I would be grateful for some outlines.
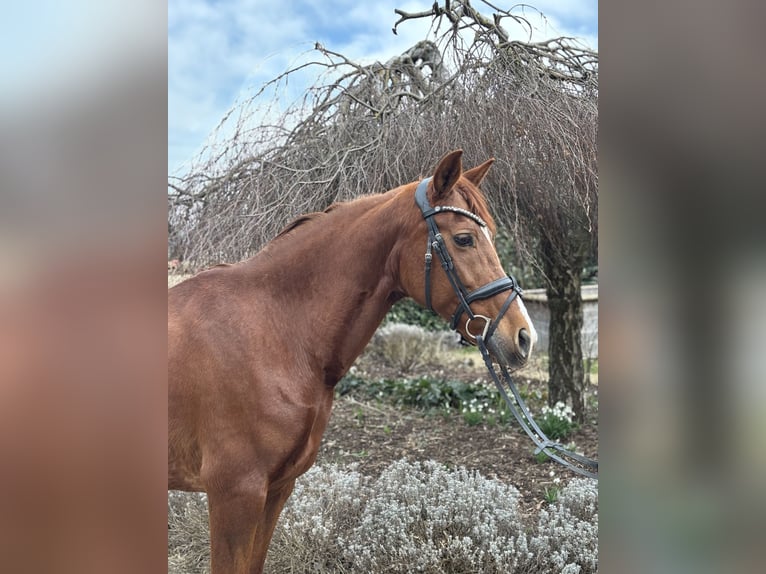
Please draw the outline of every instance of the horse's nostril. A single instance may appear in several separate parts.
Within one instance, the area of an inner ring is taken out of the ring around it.
[[[522,328],[518,334],[518,345],[520,354],[523,358],[527,358],[530,350],[531,344],[531,337],[528,331]]]

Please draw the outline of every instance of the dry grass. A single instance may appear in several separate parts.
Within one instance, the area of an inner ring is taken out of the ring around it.
[[[168,274],[168,289],[193,276],[190,274],[182,274],[184,275],[176,274]]]

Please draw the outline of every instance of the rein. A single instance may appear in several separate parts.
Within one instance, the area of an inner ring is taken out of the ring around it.
[[[591,478],[598,478],[598,462],[566,449],[560,444],[549,439],[534,421],[530,412],[515,386],[505,365],[498,362],[501,374],[498,374],[486,344],[515,298],[522,296],[522,290],[514,278],[507,276],[494,280],[469,293],[460,280],[441,234],[434,220],[436,214],[449,211],[468,217],[484,229],[488,225],[478,216],[464,209],[452,206],[441,206],[431,207],[427,198],[427,187],[432,178],[426,178],[419,183],[415,195],[415,200],[428,226],[429,234],[425,257],[425,298],[427,308],[432,311],[431,298],[431,267],[433,256],[431,252],[435,251],[458,299],[458,305],[450,321],[450,328],[455,330],[462,315],[466,315],[465,331],[476,343],[491,377],[514,417],[537,447],[535,454],[543,452],[552,459],[578,473]],[[469,305],[474,301],[489,298],[505,291],[511,291],[494,320],[483,315],[474,314]],[[469,329],[471,322],[476,319],[484,320],[484,325],[480,333],[475,334]],[[510,390],[514,400],[506,392],[505,385]]]

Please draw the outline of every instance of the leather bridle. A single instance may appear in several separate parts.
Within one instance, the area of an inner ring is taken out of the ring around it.
[[[476,336],[469,328],[473,319],[483,319],[485,323],[481,333],[485,341],[489,339],[514,299],[522,294],[522,290],[514,278],[510,276],[505,276],[490,282],[470,292],[464,286],[457,273],[443,237],[438,228],[434,216],[444,212],[454,212],[471,219],[481,227],[487,229],[487,223],[477,215],[467,210],[452,206],[441,206],[431,207],[427,197],[427,187],[432,178],[426,178],[419,183],[415,193],[415,200],[428,226],[428,239],[425,256],[425,297],[426,307],[433,311],[431,299],[431,266],[433,257],[432,253],[436,252],[447,277],[458,299],[458,305],[450,320],[450,328],[456,331],[460,318],[464,314],[468,317],[465,326],[466,335],[475,340]],[[494,320],[483,315],[474,314],[470,307],[471,302],[492,297],[507,290],[511,292]]]
[[[431,264],[434,250],[458,299],[458,305],[450,320],[450,328],[456,331],[461,315],[466,314],[465,332],[477,345],[492,379],[513,415],[537,447],[535,454],[543,452],[552,459],[578,473],[591,478],[598,478],[598,461],[568,450],[561,445],[549,439],[535,422],[529,410],[512,381],[506,365],[498,362],[501,372],[501,377],[497,372],[487,346],[488,341],[513,301],[517,296],[521,299],[522,290],[514,278],[509,275],[492,281],[470,292],[465,287],[458,276],[444,240],[433,217],[441,212],[453,212],[470,218],[482,228],[487,229],[487,223],[474,213],[458,207],[450,206],[431,207],[427,198],[427,187],[432,178],[426,178],[418,184],[415,194],[415,200],[428,226],[428,240],[425,257],[425,299],[427,308],[433,312],[431,300]],[[473,313],[469,305],[475,301],[489,298],[505,291],[511,291],[494,319]],[[473,334],[469,326],[474,319],[483,319],[485,323],[481,333]],[[514,397],[512,401],[503,385],[508,387]]]

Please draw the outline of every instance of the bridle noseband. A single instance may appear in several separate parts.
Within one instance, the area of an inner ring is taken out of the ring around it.
[[[421,181],[416,189],[415,200],[428,226],[429,233],[425,257],[425,297],[426,307],[433,311],[431,299],[431,266],[433,257],[432,252],[436,252],[437,256],[458,299],[458,305],[450,320],[450,328],[456,331],[461,315],[466,314],[468,318],[465,325],[466,334],[475,340],[477,336],[468,329],[474,319],[481,319],[485,321],[481,334],[484,340],[488,340],[516,296],[521,296],[522,290],[513,277],[507,276],[494,280],[470,292],[465,287],[458,276],[442,235],[434,219],[435,215],[447,211],[457,213],[473,220],[482,228],[487,228],[487,223],[477,215],[467,210],[452,206],[441,206],[431,207],[428,201],[427,194],[428,183],[433,179],[429,177]],[[469,306],[472,302],[488,298],[506,291],[511,292],[494,320],[482,315],[475,315]]]

